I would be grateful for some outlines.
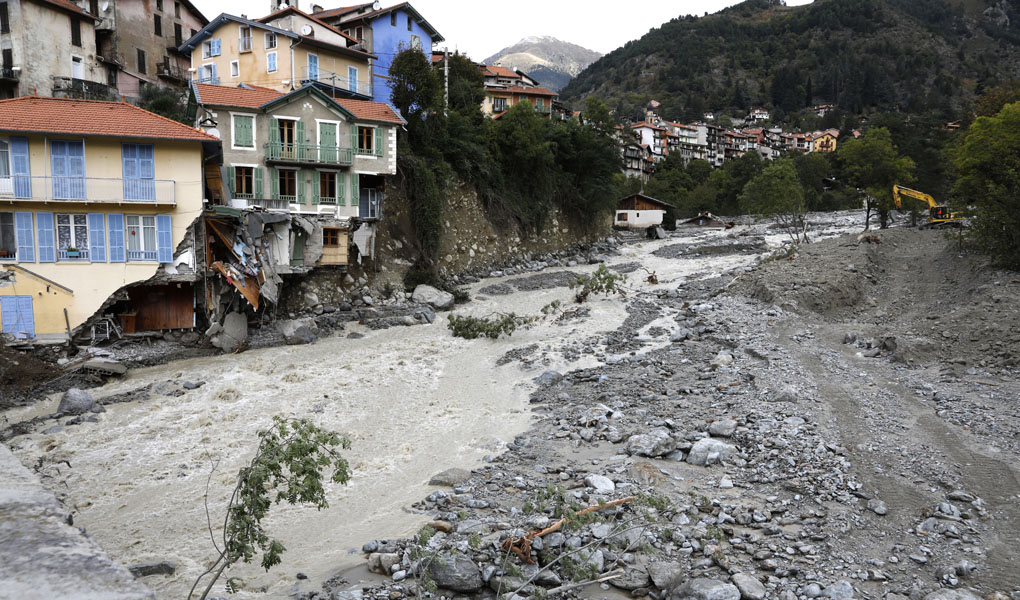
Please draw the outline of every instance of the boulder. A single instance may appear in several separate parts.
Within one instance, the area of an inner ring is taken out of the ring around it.
[[[454,304],[454,296],[449,293],[428,285],[422,284],[416,287],[412,295],[412,300],[417,303],[423,304],[427,304],[438,310],[445,310],[451,308]]]
[[[611,493],[615,491],[616,487],[614,482],[608,478],[604,476],[596,474],[589,474],[584,481],[586,485],[595,489],[599,493]]]
[[[283,335],[288,345],[297,345],[310,344],[318,339],[317,326],[314,320],[310,318],[302,318],[304,319],[283,320],[277,321],[276,326],[277,330]]]
[[[831,600],[852,600],[854,596],[854,590],[852,584],[848,581],[842,580],[826,587],[822,593],[822,597],[828,598]]]
[[[751,575],[743,573],[737,573],[732,576],[732,581],[739,591],[742,600],[764,600],[766,594],[766,590],[763,584],[755,577]]]
[[[718,439],[710,438],[702,438],[695,443],[690,450],[686,459],[688,463],[699,466],[705,466],[730,460],[736,453],[736,447]]]
[[[221,349],[226,353],[232,353],[248,340],[248,325],[247,318],[243,313],[237,312],[231,312],[225,318],[221,326],[214,325],[207,333],[210,337],[210,342],[216,347]]]
[[[435,475],[429,480],[429,485],[434,486],[447,486],[451,487],[462,483],[470,479],[471,473],[465,469],[455,468],[451,468]]]
[[[58,408],[58,412],[64,415],[78,415],[91,412],[103,412],[104,410],[101,405],[96,404],[91,395],[87,392],[78,388],[70,388],[62,396]]]
[[[439,556],[428,565],[429,573],[438,587],[453,591],[467,593],[474,592],[482,588],[483,584],[480,568],[467,556],[458,555],[454,556]]]
[[[643,570],[631,568],[626,568],[621,576],[608,581],[608,583],[614,587],[628,591],[632,591],[637,589],[649,587],[650,579],[647,573]]]
[[[695,578],[672,590],[668,596],[669,600],[740,600],[741,594],[736,586],[721,581],[705,578]]]
[[[711,423],[709,427],[709,432],[712,436],[723,437],[731,437],[735,431],[737,426],[737,421],[730,419],[719,419]]]
[[[666,590],[674,588],[679,583],[685,572],[684,568],[678,563],[658,562],[654,562],[647,565],[646,570],[655,586],[660,589]]]
[[[644,434],[637,434],[630,437],[627,442],[627,451],[629,454],[649,457],[657,457],[665,455],[676,449],[676,443],[673,439],[668,430],[664,428],[656,428]]]
[[[161,562],[140,564],[129,567],[130,572],[137,578],[155,575],[174,575],[176,570],[176,564],[165,561]]]

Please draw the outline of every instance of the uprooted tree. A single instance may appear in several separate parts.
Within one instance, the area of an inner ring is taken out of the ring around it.
[[[280,563],[285,547],[280,541],[269,537],[261,524],[272,505],[285,501],[290,504],[308,503],[320,510],[328,507],[324,482],[346,484],[350,477],[350,466],[337,450],[351,448],[349,439],[337,433],[320,428],[307,420],[274,417],[272,427],[260,432],[258,450],[247,466],[240,469],[235,487],[227,506],[220,546],[210,526],[210,534],[219,556],[195,581],[188,595],[189,600],[205,576],[212,575],[200,597],[204,600],[224,571],[237,561],[250,562],[257,553],[262,552],[261,565],[267,570]]]

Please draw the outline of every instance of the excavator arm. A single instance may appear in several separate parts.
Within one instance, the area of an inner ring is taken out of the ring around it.
[[[902,197],[906,197],[918,200],[926,203],[929,209],[933,209],[937,207],[937,203],[931,195],[915,190],[894,184],[893,189],[894,202],[897,209],[902,209]]]
[[[962,216],[952,212],[948,205],[939,205],[932,196],[923,192],[898,185],[893,185],[893,192],[894,202],[897,210],[902,210],[902,200],[904,197],[924,202],[928,207],[929,211],[928,222],[928,226],[962,226],[964,219]]]

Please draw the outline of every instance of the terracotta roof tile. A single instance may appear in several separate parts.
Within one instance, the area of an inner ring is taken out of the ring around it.
[[[523,95],[544,96],[557,96],[557,93],[545,88],[539,87],[529,87],[517,85],[513,86],[486,86],[486,89],[495,92],[506,92]]]
[[[485,68],[491,76],[520,79],[521,75],[508,68],[497,65],[486,65]]]
[[[50,133],[154,139],[165,139],[203,141],[219,141],[215,137],[178,122],[123,102],[96,101],[30,96],[0,101],[0,130],[30,133]]]
[[[284,95],[280,92],[269,88],[250,86],[254,89],[248,89],[237,87],[212,85],[210,84],[196,83],[195,86],[200,104],[252,108],[257,108]]]
[[[314,22],[343,37],[355,45],[359,41],[326,23],[316,16],[311,15],[300,10],[292,6],[290,6],[263,17],[256,20],[259,22],[268,24],[271,21],[286,14],[292,13],[296,13]],[[315,13],[320,15],[323,13]]]
[[[320,18],[327,18],[339,16],[360,8],[371,5],[371,3],[366,3],[357,5],[324,10],[319,12],[311,13]]]
[[[335,99],[335,101],[354,115],[356,119],[384,122],[399,125],[405,123],[393,108],[386,104],[370,101],[343,99]]]

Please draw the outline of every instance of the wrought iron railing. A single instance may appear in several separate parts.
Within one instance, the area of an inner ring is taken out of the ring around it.
[[[336,73],[322,70],[317,68],[312,68],[304,67],[302,71],[302,82],[315,82],[328,85],[339,90],[343,90],[369,97],[373,95],[372,83],[371,79],[364,79],[350,78],[346,75]]]
[[[268,143],[267,147],[267,161],[286,162],[309,163],[343,166],[348,166],[352,164],[352,150],[348,148],[341,148],[334,146],[327,146],[293,143]]]
[[[134,250],[128,249],[126,252],[128,261],[157,261],[157,251],[153,250]]]
[[[70,77],[53,77],[54,82],[53,87],[54,96],[81,99],[106,100],[117,99],[116,89],[107,85],[91,81]]]
[[[175,190],[175,181],[168,180],[37,176],[16,175],[0,179],[0,198],[31,201],[46,201],[96,203],[130,203],[164,205],[176,205]]]
[[[15,80],[19,79],[20,71],[16,70],[11,67],[2,67],[0,70],[0,79],[9,80]]]
[[[75,260],[85,261],[89,260],[89,251],[85,249],[76,250],[62,249],[57,250],[57,258],[62,261]]]

